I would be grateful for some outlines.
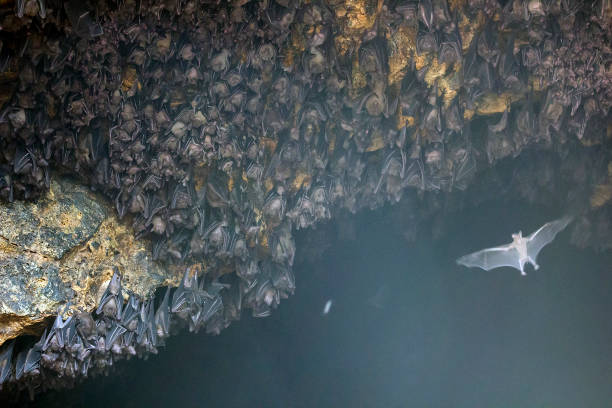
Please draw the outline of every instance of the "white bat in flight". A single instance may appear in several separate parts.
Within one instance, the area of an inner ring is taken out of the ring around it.
[[[519,270],[523,276],[525,275],[524,266],[527,262],[531,263],[536,270],[540,268],[536,261],[537,256],[543,247],[552,242],[558,233],[567,227],[573,218],[568,216],[556,220],[545,224],[536,231],[527,237],[523,237],[521,231],[515,234],[512,234],[513,242],[507,245],[491,248],[481,250],[461,257],[455,261],[459,264],[468,267],[478,267],[488,271],[495,268],[507,266],[515,268]]]

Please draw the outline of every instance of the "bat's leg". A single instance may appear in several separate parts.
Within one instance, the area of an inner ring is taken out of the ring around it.
[[[526,272],[524,271],[524,267],[525,263],[524,260],[520,260],[520,271],[522,276],[526,276]]]
[[[530,258],[529,257],[529,261],[533,266],[535,270],[538,270],[539,269],[539,265],[536,263],[534,259]]]

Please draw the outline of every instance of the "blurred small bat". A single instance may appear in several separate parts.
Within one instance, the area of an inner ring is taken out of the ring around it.
[[[328,299],[324,306],[323,310],[322,315],[327,315],[331,309],[331,307],[333,303],[334,302],[330,299],[329,301]]]
[[[536,231],[527,237],[523,237],[521,231],[515,234],[512,234],[513,242],[507,245],[491,248],[481,250],[461,257],[456,260],[457,264],[469,267],[478,267],[488,271],[495,268],[506,266],[512,267],[520,270],[521,274],[525,277],[524,265],[528,262],[532,264],[535,270],[540,269],[536,261],[537,256],[543,247],[552,242],[558,233],[567,227],[568,224],[572,221],[572,217],[566,216],[557,220],[545,224]]]
[[[383,284],[379,286],[375,294],[367,300],[368,304],[378,309],[384,309],[385,305],[388,295],[388,288],[387,284]]]

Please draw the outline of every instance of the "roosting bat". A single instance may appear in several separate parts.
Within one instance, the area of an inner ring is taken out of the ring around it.
[[[523,237],[521,231],[515,234],[512,234],[513,242],[507,245],[491,248],[481,250],[461,257],[455,261],[459,264],[468,267],[478,267],[488,271],[492,269],[505,266],[509,266],[518,269],[524,277],[526,274],[524,270],[524,266],[528,261],[536,270],[540,267],[536,262],[537,256],[543,247],[552,242],[557,234],[564,229],[572,221],[572,217],[566,216],[557,220],[545,224],[536,231],[527,237]]]

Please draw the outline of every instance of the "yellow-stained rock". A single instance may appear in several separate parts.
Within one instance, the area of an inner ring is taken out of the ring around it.
[[[164,285],[177,285],[185,266],[164,267],[152,261],[148,241],[136,240],[130,227],[118,220],[112,207],[101,198],[82,187],[66,180],[52,181],[49,193],[35,202],[17,202],[10,204],[0,204],[0,292],[4,294],[0,300],[0,344],[21,334],[40,334],[46,320],[51,318],[69,303],[68,314],[76,310],[94,310],[112,275],[114,265],[121,271],[124,293],[132,292],[142,297],[149,297],[157,287]]]
[[[389,53],[389,73],[388,82],[390,86],[398,84],[401,82],[412,59],[415,51],[417,30],[415,26],[402,25],[396,32],[391,35],[388,41]]]
[[[603,184],[595,186],[595,189],[590,198],[591,207],[595,208],[600,207],[609,202],[612,197],[612,184]]]
[[[521,99],[524,95],[505,92],[500,94],[494,93],[486,93],[476,101],[476,113],[480,115],[490,115],[503,112],[513,103]]]
[[[596,208],[601,207],[607,203],[612,199],[612,161],[608,165],[608,182],[603,184],[596,185],[592,194],[591,193],[590,201],[591,207]]]
[[[140,91],[141,85],[138,79],[138,74],[135,66],[131,65],[125,69],[123,73],[122,78],[121,91],[125,92],[129,91],[132,87],[136,86]]]
[[[339,25],[342,29],[341,33],[334,38],[336,48],[341,55],[346,55],[350,53],[359,46],[361,38],[365,32],[373,27],[379,14],[383,4],[383,0],[348,0],[344,1],[339,1],[332,5]]]

